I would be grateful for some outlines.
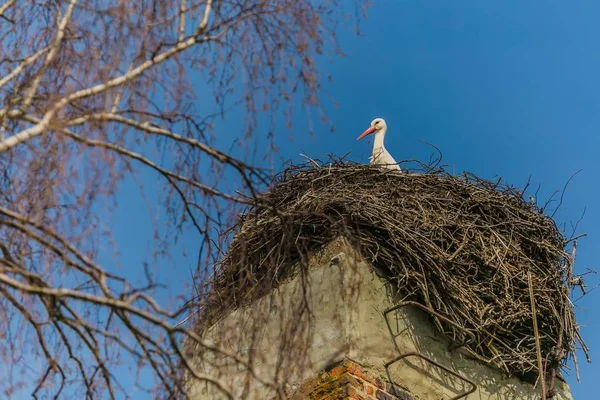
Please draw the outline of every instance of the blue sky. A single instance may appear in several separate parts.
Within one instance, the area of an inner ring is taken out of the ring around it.
[[[586,210],[578,231],[589,235],[579,241],[576,265],[579,271],[598,267],[595,251],[600,237],[600,208],[594,199],[599,196],[600,104],[600,1],[566,1],[426,1],[380,0],[375,2],[361,28],[364,37],[357,37],[348,29],[339,38],[347,57],[323,65],[334,78],[334,83],[327,86],[328,95],[340,103],[339,108],[329,107],[329,115],[336,127],[335,134],[316,122],[314,136],[308,135],[303,117],[299,115],[292,133],[282,123],[277,125],[279,152],[276,156],[276,169],[286,160],[302,161],[299,152],[315,158],[325,158],[329,152],[340,156],[350,151],[349,159],[366,163],[371,147],[369,142],[355,140],[375,116],[385,118],[389,127],[385,145],[396,159],[428,159],[432,150],[418,141],[423,140],[434,144],[442,150],[445,163],[453,165],[457,173],[466,170],[485,178],[501,176],[514,185],[523,186],[531,176],[532,186],[541,185],[539,199],[544,202],[554,191],[561,191],[571,175],[582,170],[570,183],[556,217],[559,224],[566,223],[570,234],[570,222],[576,222]],[[131,188],[125,187],[113,223],[121,246],[119,259],[124,267],[134,272],[141,256],[151,252],[141,232],[148,232],[147,213],[138,210],[139,199]],[[190,254],[162,267],[162,275],[173,295],[189,295],[189,266],[195,266],[195,236],[184,238]],[[600,309],[594,307],[599,298],[596,291],[578,302],[577,314],[585,338],[592,351],[600,346]],[[582,383],[577,383],[573,372],[567,378],[576,399],[595,398],[600,365],[586,363],[579,354]],[[244,122],[235,111],[219,123],[219,147],[227,151]],[[591,276],[587,286],[596,286],[600,279]]]
[[[336,83],[331,92],[342,104],[332,115],[338,129],[335,134],[324,133],[312,141],[304,137],[284,148],[289,157],[295,157],[296,147],[302,147],[315,157],[330,152],[341,155],[350,150],[352,159],[366,162],[370,147],[368,143],[354,141],[374,117],[384,117],[388,123],[387,148],[396,159],[418,158],[425,161],[430,151],[419,140],[433,143],[443,151],[445,163],[454,165],[457,172],[467,170],[485,178],[501,176],[514,185],[524,185],[531,174],[532,186],[541,185],[540,200],[545,200],[556,190],[560,191],[571,175],[582,170],[570,183],[562,205],[556,214],[557,223],[574,223],[586,212],[578,231],[589,235],[579,241],[576,266],[582,272],[586,267],[598,268],[596,250],[600,237],[600,207],[595,199],[599,196],[600,108],[600,28],[596,18],[600,10],[600,2],[466,1],[439,2],[383,0],[375,2],[363,27],[364,38],[343,37],[342,43],[348,57],[330,67]],[[577,316],[585,338],[592,351],[600,346],[600,313],[596,291],[578,302]],[[582,383],[577,384],[574,373],[567,377],[575,399],[595,398],[597,394],[598,364],[587,364],[579,354]],[[598,285],[599,278],[593,276],[587,281],[590,286]]]

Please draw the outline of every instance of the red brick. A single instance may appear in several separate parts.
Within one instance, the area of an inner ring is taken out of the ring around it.
[[[348,395],[351,399],[356,400],[365,400],[365,399],[355,388],[351,387],[348,390]]]
[[[390,395],[386,393],[381,390],[377,390],[376,395],[376,399],[381,400],[393,400],[393,399]]]
[[[327,370],[322,372],[314,378],[305,382],[301,387],[300,393],[302,398],[310,400],[415,400],[410,394],[399,389],[385,379],[371,376],[367,371],[363,371],[360,365],[349,360],[346,360],[341,363],[334,366]]]
[[[341,365],[332,369],[329,373],[329,375],[330,377],[339,376],[346,372],[346,370],[345,366]]]
[[[364,377],[363,376],[363,372],[361,368],[358,364],[351,362],[348,365],[348,370],[351,374],[355,375],[360,378]]]
[[[343,384],[350,384],[354,386],[360,386],[362,389],[362,382],[357,377],[347,374],[345,374],[341,376],[341,380]]]

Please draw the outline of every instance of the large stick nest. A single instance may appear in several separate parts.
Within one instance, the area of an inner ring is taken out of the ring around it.
[[[473,332],[478,340],[465,347],[473,356],[514,376],[538,372],[534,327],[529,291],[529,274],[534,295],[541,352],[548,371],[559,366],[580,345],[585,349],[575,322],[568,283],[571,260],[565,249],[567,241],[552,219],[541,214],[535,206],[524,200],[520,191],[498,182],[492,183],[468,174],[453,176],[442,171],[417,174],[400,173],[375,167],[335,162],[321,167],[314,165],[293,166],[278,175],[271,190],[259,198],[259,204],[249,209],[234,228],[236,232],[228,251],[217,271],[209,294],[205,317],[247,304],[264,295],[306,265],[309,254],[319,250],[337,237],[343,236],[395,287],[401,297],[421,302]],[[434,321],[439,329],[454,340],[464,339],[464,333],[440,321]]]

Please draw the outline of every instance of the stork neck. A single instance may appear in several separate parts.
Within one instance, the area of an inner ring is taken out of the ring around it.
[[[384,139],[386,131],[387,130],[383,129],[377,132],[376,132],[374,140],[374,150],[377,149],[385,149],[384,144]]]

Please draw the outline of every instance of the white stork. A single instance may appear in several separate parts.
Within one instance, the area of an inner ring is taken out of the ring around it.
[[[386,122],[381,118],[376,118],[371,123],[370,127],[357,138],[358,141],[370,134],[375,133],[374,143],[372,156],[370,158],[370,163],[373,165],[380,165],[390,169],[401,170],[397,163],[388,151],[384,148],[384,139],[387,129]]]

